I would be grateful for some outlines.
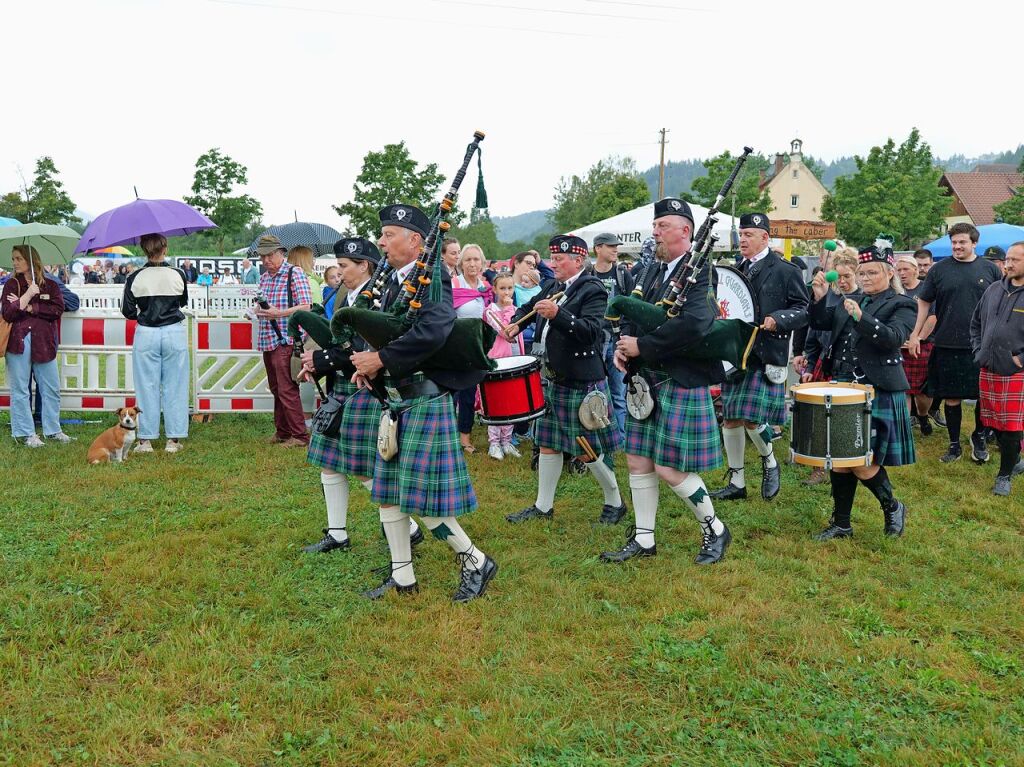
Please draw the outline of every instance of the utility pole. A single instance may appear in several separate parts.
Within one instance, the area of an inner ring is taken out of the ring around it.
[[[665,153],[666,137],[668,129],[662,128],[660,131],[660,161],[659,174],[658,195],[658,199],[664,198]]]

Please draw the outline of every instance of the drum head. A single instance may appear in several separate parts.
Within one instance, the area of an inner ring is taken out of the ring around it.
[[[538,360],[535,356],[522,355],[495,359],[496,366],[492,374],[502,374],[519,371],[526,370],[535,365],[539,366]]]
[[[753,324],[758,324],[758,307],[757,300],[749,280],[738,269],[728,266],[715,266],[717,283],[716,294],[718,301],[720,317],[724,319],[738,319]],[[732,375],[736,369],[731,363],[722,361],[727,375]]]
[[[824,404],[826,396],[830,396],[833,403],[838,404],[853,404],[872,401],[873,397],[873,386],[851,383],[810,382],[791,386],[791,392],[795,401],[819,404]]]

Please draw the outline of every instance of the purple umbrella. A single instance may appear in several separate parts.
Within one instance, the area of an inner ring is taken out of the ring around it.
[[[80,253],[95,249],[119,245],[138,244],[141,237],[147,234],[162,234],[166,236],[181,236],[217,227],[212,221],[188,205],[180,201],[161,199],[155,200],[137,199],[132,202],[104,213],[91,222],[80,239],[75,252]]]

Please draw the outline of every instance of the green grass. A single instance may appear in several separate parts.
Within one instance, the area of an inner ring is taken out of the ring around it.
[[[471,463],[482,509],[464,520],[468,532],[501,566],[487,598],[458,608],[449,602],[457,577],[450,549],[429,537],[415,560],[421,592],[415,598],[367,603],[357,593],[377,582],[369,570],[387,561],[374,509],[360,486],[352,487],[352,551],[313,558],[300,552],[325,523],[317,474],[298,452],[268,447],[268,416],[219,416],[210,424],[195,424],[185,452],[132,457],[126,465],[85,466],[86,449],[102,425],[68,427],[78,442],[31,451],[0,440],[7,481],[0,524],[0,765],[517,765],[534,767],[676,765],[1007,765],[1024,763],[1024,683],[1021,546],[1023,482],[1009,500],[989,495],[995,467],[938,463],[943,432],[925,440],[919,465],[890,472],[910,511],[905,539],[885,540],[877,504],[862,488],[854,511],[855,539],[823,545],[809,539],[828,518],[828,487],[801,488],[806,469],[785,467],[780,499],[719,506],[736,537],[726,562],[709,569],[694,567],[698,526],[663,487],[656,559],[622,567],[604,565],[596,555],[621,543],[625,528],[595,527],[602,500],[592,479],[563,477],[553,522],[511,528],[502,516],[532,502],[535,480],[525,461],[497,464],[486,457],[481,433]]]

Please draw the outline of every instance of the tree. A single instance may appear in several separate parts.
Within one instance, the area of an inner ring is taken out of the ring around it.
[[[558,232],[568,232],[581,226],[631,210],[650,202],[649,190],[632,159],[610,156],[599,161],[589,169],[586,175],[561,179],[555,191],[555,205],[548,218]]]
[[[458,239],[463,248],[466,244],[473,243],[479,245],[483,250],[486,258],[490,261],[496,261],[506,259],[509,254],[507,245],[499,241],[497,235],[497,228],[488,216],[481,216],[476,220],[462,227],[451,229],[451,235]]]
[[[735,216],[756,212],[770,214],[772,205],[768,192],[759,190],[760,178],[760,171],[769,168],[768,160],[760,155],[751,154],[747,159],[730,192],[735,193]],[[712,205],[738,159],[728,151],[703,162],[708,174],[692,182],[692,194],[687,196],[689,201],[708,208]],[[732,201],[728,197],[722,204],[722,212],[732,214]]]
[[[81,224],[81,218],[74,215],[76,207],[57,177],[59,173],[51,157],[45,156],[37,159],[33,183],[29,186],[23,186],[22,192],[10,192],[0,197],[0,215],[15,218],[25,223],[63,224],[68,225]]]
[[[262,205],[248,194],[232,196],[235,185],[247,183],[247,168],[221,152],[219,148],[213,148],[198,158],[192,188],[193,195],[185,197],[185,202],[201,211],[218,226],[216,233],[219,255],[223,256],[225,240],[250,226],[262,216]]]
[[[364,157],[362,169],[353,186],[353,200],[332,208],[340,215],[349,217],[348,232],[355,236],[375,239],[380,226],[379,212],[381,208],[398,203],[414,205],[430,215],[434,209],[438,191],[445,177],[438,172],[436,163],[430,163],[421,168],[410,156],[404,141],[397,144],[387,144],[381,152],[370,151]],[[458,223],[460,216],[450,215],[449,220]]]
[[[995,206],[993,210],[997,218],[1006,223],[1020,226],[1024,225],[1024,184],[1013,191],[1012,196],[1006,201]],[[1017,170],[1024,175],[1024,159],[1023,157]]]
[[[822,215],[825,220],[836,222],[838,235],[852,243],[865,244],[872,243],[880,232],[891,232],[897,237],[896,248],[912,249],[938,230],[949,208],[951,200],[937,183],[943,171],[936,167],[929,145],[921,140],[919,131],[914,128],[906,140],[897,148],[891,137],[883,147],[873,147],[866,158],[854,157],[857,171],[852,175],[836,179],[834,192],[826,197],[822,207]]]

